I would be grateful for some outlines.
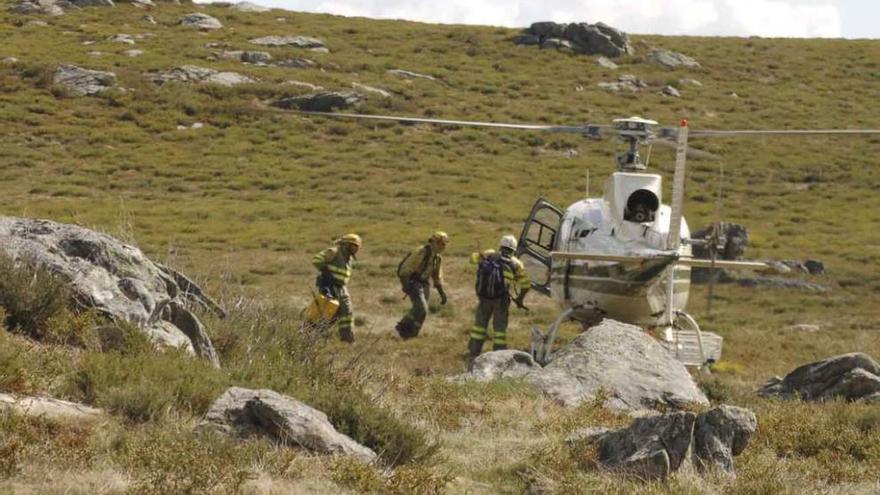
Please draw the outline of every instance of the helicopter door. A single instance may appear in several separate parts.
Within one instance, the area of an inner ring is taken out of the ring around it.
[[[524,225],[518,244],[516,255],[523,263],[530,278],[532,287],[536,290],[546,295],[550,295],[551,258],[550,254],[554,249],[563,212],[545,199],[541,198],[536,201]]]

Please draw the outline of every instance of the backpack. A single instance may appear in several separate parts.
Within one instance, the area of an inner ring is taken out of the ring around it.
[[[477,274],[475,287],[477,296],[481,298],[490,299],[499,299],[508,295],[504,277],[504,270],[509,264],[500,256],[491,256],[480,261],[477,268]]]
[[[432,253],[429,245],[424,245],[425,253],[419,265],[418,273],[420,274],[424,272],[430,262],[432,257],[431,255]],[[397,275],[402,281],[406,279],[405,274],[401,273],[404,263],[409,259],[413,252],[410,252],[402,259],[398,265],[397,270]]]

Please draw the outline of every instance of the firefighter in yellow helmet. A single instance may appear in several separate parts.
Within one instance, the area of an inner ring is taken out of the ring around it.
[[[362,245],[362,238],[356,234],[346,234],[335,241],[335,246],[326,249],[318,253],[313,257],[312,262],[319,272],[316,283],[318,291],[325,296],[339,301],[339,308],[334,321],[338,324],[339,335],[342,341],[350,343],[354,342],[353,327],[353,309],[350,295],[347,288],[347,284],[351,276],[353,262],[356,258],[356,254]]]
[[[445,232],[437,231],[428,240],[425,244],[414,249],[402,260],[398,267],[397,272],[403,291],[410,299],[412,306],[410,310],[396,325],[396,330],[402,339],[417,337],[427,315],[428,302],[432,281],[441,299],[441,304],[446,304],[447,298],[443,285],[442,264],[441,254],[445,249],[450,237]]]
[[[512,300],[519,307],[525,309],[523,302],[531,284],[522,262],[513,255],[518,241],[511,235],[506,235],[501,238],[498,252],[491,250],[474,254],[472,261],[478,264],[476,282],[476,291],[479,301],[475,316],[475,322],[470,332],[468,368],[472,367],[473,361],[480,353],[484,343],[488,337],[488,323],[492,320],[493,333],[492,334],[493,350],[502,350],[507,348],[506,332],[508,324],[509,308]],[[516,298],[511,295],[518,292]]]

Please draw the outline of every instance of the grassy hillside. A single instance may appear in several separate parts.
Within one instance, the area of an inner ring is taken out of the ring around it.
[[[534,199],[542,195],[563,206],[583,197],[587,170],[595,194],[614,165],[615,143],[590,141],[571,136],[346,122],[262,112],[267,100],[307,92],[283,82],[296,79],[337,91],[357,82],[392,91],[391,99],[371,98],[361,111],[447,118],[564,124],[608,121],[637,114],[670,125],[687,116],[694,128],[879,128],[880,41],[806,40],[633,36],[639,54],[654,46],[680,51],[701,61],[702,69],[670,71],[634,56],[622,59],[617,72],[599,67],[594,58],[512,45],[515,29],[434,25],[283,12],[238,13],[221,6],[160,5],[148,11],[128,6],[75,10],[33,26],[34,17],[10,14],[7,0],[0,3],[0,57],[20,60],[0,66],[0,212],[89,225],[134,241],[148,253],[193,275],[229,304],[251,298],[293,314],[303,305],[314,277],[308,258],[341,232],[358,231],[366,240],[352,284],[360,340],[352,349],[333,343],[314,352],[338,364],[356,356],[368,368],[355,384],[378,397],[371,404],[439,442],[439,454],[399,469],[390,479],[380,469],[293,455],[263,444],[217,445],[183,434],[221,387],[233,383],[318,392],[272,375],[287,368],[262,369],[255,355],[243,354],[262,329],[241,309],[235,327],[215,321],[209,330],[235,364],[221,372],[209,371],[178,356],[139,356],[143,376],[167,380],[167,367],[202,377],[188,393],[156,390],[156,412],[143,417],[119,412],[108,429],[56,433],[51,425],[21,425],[5,417],[1,431],[28,446],[16,454],[0,441],[0,491],[37,492],[159,490],[158,473],[215,458],[215,472],[239,472],[241,479],[211,478],[191,490],[252,490],[428,492],[438,486],[452,493],[521,493],[529,486],[561,493],[604,491],[765,493],[876,490],[880,468],[880,419],[875,406],[784,404],[756,399],[751,392],[766,379],[805,361],[859,349],[880,358],[880,250],[877,232],[880,210],[879,138],[772,138],[712,141],[700,146],[724,157],[721,162],[690,161],[685,214],[693,227],[721,218],[750,226],[750,257],[822,259],[829,272],[818,281],[833,289],[824,295],[719,286],[712,316],[705,314],[702,287],[693,289],[690,310],[707,328],[726,337],[724,359],[704,384],[713,399],[751,407],[759,416],[760,432],[739,462],[737,481],[677,478],[665,484],[634,486],[579,466],[560,440],[574,428],[591,424],[618,424],[626,420],[593,405],[566,412],[517,382],[462,387],[446,384],[444,376],[461,371],[473,300],[466,255],[519,228]],[[1,389],[46,393],[106,405],[143,385],[123,369],[128,358],[33,344],[4,336]],[[453,236],[447,261],[451,304],[431,316],[423,338],[404,343],[393,336],[393,324],[405,307],[393,271],[401,255],[439,227]],[[126,92],[70,99],[50,79],[59,62],[115,72]],[[158,88],[146,75],[186,64],[240,72],[261,82],[232,88],[172,83]],[[265,49],[277,59],[307,57],[318,64],[310,69],[263,67],[210,57],[222,50]],[[556,315],[552,303],[534,296],[530,315],[513,315],[512,346],[527,347],[529,325],[547,326]],[[331,53],[251,46],[247,39],[271,34],[315,36],[325,41]],[[630,72],[651,85],[639,94],[614,94],[595,86]],[[216,16],[226,27],[206,34],[177,25],[180,17],[195,10]],[[651,164],[663,173],[671,172],[672,152],[654,148]],[[98,381],[91,397],[70,378],[86,370]],[[431,74],[436,80],[405,80],[386,73],[396,68]],[[53,465],[55,453],[68,436],[73,463]],[[135,46],[105,41],[117,32],[141,36]],[[823,330],[807,334],[786,330],[797,323],[821,324]],[[666,83],[681,89],[681,99],[659,95]],[[120,53],[133,47],[145,51],[139,58]],[[682,78],[698,79],[703,86],[678,84]],[[267,324],[283,330],[286,316]],[[115,448],[121,442],[144,452]],[[200,121],[204,128],[179,130]],[[159,24],[142,21],[146,12]]]

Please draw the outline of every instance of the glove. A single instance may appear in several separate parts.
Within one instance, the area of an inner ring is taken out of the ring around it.
[[[439,295],[441,299],[441,305],[445,305],[447,302],[447,296],[442,286],[438,286],[437,289]]]
[[[521,293],[515,298],[514,302],[518,308],[528,311],[528,308],[523,304],[525,295],[525,293]]]

